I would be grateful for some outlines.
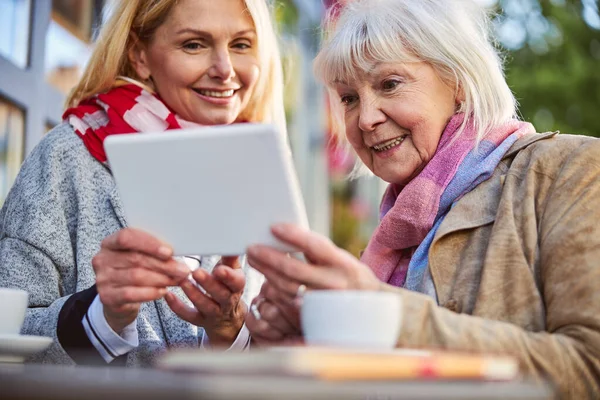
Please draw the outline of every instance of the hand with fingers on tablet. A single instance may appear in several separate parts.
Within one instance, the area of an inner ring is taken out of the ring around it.
[[[193,282],[187,278],[179,284],[193,305],[189,306],[185,304],[172,293],[166,293],[165,299],[170,307],[179,317],[188,322],[204,328],[212,346],[227,347],[233,343],[243,325],[247,310],[247,306],[241,299],[245,284],[245,278],[238,256],[224,256],[211,273],[199,268],[192,272]]]
[[[337,247],[326,237],[293,224],[280,224],[272,226],[272,233],[279,240],[295,248],[304,254],[306,260],[301,260],[269,246],[255,245],[248,248],[248,263],[265,276],[266,280],[257,299],[253,303],[253,307],[245,320],[254,340],[260,344],[286,344],[299,341],[301,337],[299,318],[299,311],[304,291],[314,289],[356,290],[377,291],[381,289],[381,283],[369,267],[346,251]]]
[[[132,228],[125,228],[107,237],[102,243],[100,251],[93,259],[92,263],[96,276],[96,285],[107,323],[115,332],[119,333],[136,319],[142,303],[156,300],[163,297],[178,316],[188,322],[204,328],[214,346],[231,344],[236,337],[244,322],[247,306],[240,300],[245,284],[245,278],[237,257],[223,257],[220,264],[214,268],[212,274],[200,269],[193,272],[192,277],[196,284],[189,280],[190,271],[189,267],[173,258],[173,250],[170,246],[144,231]],[[188,306],[167,290],[168,286],[180,286],[193,304],[193,308]]]
[[[253,245],[248,248],[248,261],[250,265],[263,274],[273,287],[280,292],[280,297],[293,301],[302,292],[308,289],[367,290],[377,290],[381,289],[381,284],[370,268],[348,252],[338,247],[327,237],[294,224],[277,224],[272,227],[272,233],[280,241],[296,249],[303,254],[306,260],[300,260],[270,246],[262,245]]]
[[[161,299],[167,292],[167,287],[178,285],[189,275],[189,268],[173,258],[173,251],[171,247],[146,232],[132,228],[125,228],[107,237],[102,241],[100,250],[92,260],[92,265],[96,275],[96,285],[99,297],[103,305],[104,315],[109,325],[115,332],[119,333],[136,319],[140,309],[141,303]]]

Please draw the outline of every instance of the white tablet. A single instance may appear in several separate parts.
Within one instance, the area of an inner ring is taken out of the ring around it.
[[[290,151],[285,138],[271,125],[246,123],[233,125],[126,135],[113,135],[106,138],[104,145],[110,167],[116,182],[128,224],[152,234],[173,246],[176,255],[230,255],[243,254],[249,245],[258,243],[271,245],[285,251],[294,250],[277,241],[269,231],[273,223],[286,222],[308,227],[307,218]]]

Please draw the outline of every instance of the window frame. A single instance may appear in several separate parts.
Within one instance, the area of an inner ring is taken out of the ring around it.
[[[48,0],[32,0],[30,12],[29,59],[26,68],[21,68],[0,54],[0,96],[24,111],[24,141],[25,157],[43,137],[49,125],[53,126],[59,124],[64,109],[65,95],[46,81],[45,66],[46,37],[48,26],[53,14],[52,2]],[[92,16],[92,27],[101,18],[102,0],[92,0],[91,8]]]

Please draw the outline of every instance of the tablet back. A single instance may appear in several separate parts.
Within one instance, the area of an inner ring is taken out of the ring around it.
[[[226,255],[243,254],[249,244],[268,244],[287,251],[294,250],[276,241],[270,232],[270,225],[279,222],[289,222],[308,227],[306,214],[290,151],[283,136],[271,125],[247,123],[243,124],[139,134],[109,136],[103,143],[124,209],[128,225],[149,232],[173,246],[176,255]]]

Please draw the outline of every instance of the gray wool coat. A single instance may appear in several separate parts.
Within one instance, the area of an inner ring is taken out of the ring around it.
[[[0,287],[20,288],[29,292],[29,303],[22,334],[54,337],[54,341],[47,350],[30,358],[30,362],[75,364],[57,339],[57,321],[61,308],[71,294],[90,288],[95,282],[95,275],[90,261],[99,250],[102,239],[127,225],[113,179],[108,169],[92,157],[70,125],[63,123],[49,132],[26,159],[16,180],[0,212]],[[137,321],[139,346],[127,355],[127,366],[142,366],[151,364],[155,357],[166,349],[184,346],[198,346],[204,330],[179,319],[162,299],[142,304]],[[258,293],[263,277],[244,263],[247,281],[244,299],[248,303]],[[175,288],[171,290],[186,302],[186,297],[180,289]]]

